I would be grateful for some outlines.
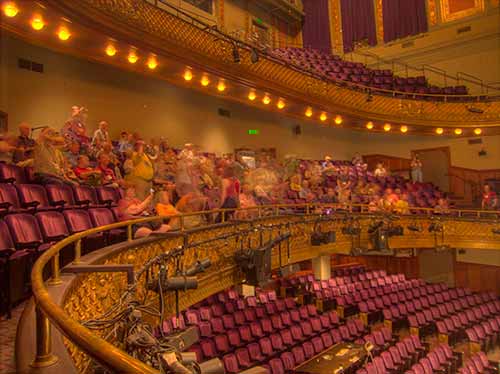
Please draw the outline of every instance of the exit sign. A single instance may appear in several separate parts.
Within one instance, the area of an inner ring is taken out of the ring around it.
[[[249,129],[248,132],[249,135],[257,135],[259,134],[259,130],[257,129]]]

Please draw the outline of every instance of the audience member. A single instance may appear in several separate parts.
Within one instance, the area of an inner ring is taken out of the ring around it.
[[[498,205],[498,198],[495,192],[496,191],[491,190],[491,189],[490,185],[486,184],[483,187],[482,201],[481,205],[482,209],[487,210],[493,210],[497,209]]]
[[[423,183],[422,163],[417,154],[414,154],[411,161],[410,165],[411,171],[411,178],[414,183]]]
[[[12,162],[19,166],[23,167],[32,166],[33,162],[33,154],[35,145],[35,141],[30,137],[31,133],[31,127],[27,122],[23,122],[19,124],[19,135],[16,142]]]

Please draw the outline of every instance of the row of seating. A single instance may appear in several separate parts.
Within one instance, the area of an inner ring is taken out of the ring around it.
[[[71,186],[63,184],[51,184],[43,186],[36,184],[13,184],[5,183],[0,185],[0,215],[4,215],[13,213],[58,210],[81,208],[111,207],[116,205],[123,195],[122,190],[111,187],[94,187],[83,185],[77,185]]]
[[[498,362],[490,361],[487,356],[483,351],[474,354],[465,362],[463,366],[459,371],[460,374],[498,374],[499,369]]]
[[[54,243],[70,235],[93,228],[114,223],[117,221],[115,214],[111,208],[92,208],[87,210],[81,209],[65,210],[61,212],[55,211],[41,211],[34,214],[24,213],[15,213],[6,215],[0,222],[0,271],[2,275],[2,284],[7,285],[0,290],[0,292],[9,316],[12,305],[28,295],[29,287],[29,276],[32,265],[39,255]],[[125,229],[117,229],[107,232],[97,233],[84,238],[82,242],[82,250],[83,254],[105,246],[126,239],[126,233]],[[71,248],[67,248],[61,252],[61,264],[65,265],[72,259]]]

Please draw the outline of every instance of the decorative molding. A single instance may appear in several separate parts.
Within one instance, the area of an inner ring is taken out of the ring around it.
[[[375,1],[376,23],[376,29],[377,41],[379,45],[383,45],[384,43],[384,32],[383,11],[383,0],[373,0]]]
[[[430,27],[438,25],[437,24],[437,8],[436,1],[438,0],[428,0],[428,4],[427,2],[428,7],[427,12],[428,10],[428,15],[429,25]]]
[[[224,31],[225,29],[225,24],[224,1],[226,0],[217,0],[218,10],[218,28]]]
[[[340,0],[330,0],[329,3],[330,32],[331,39],[332,49],[336,54],[343,54],[343,46],[342,25],[340,5]]]
[[[485,7],[484,6],[484,0],[474,0],[474,7],[457,12],[451,14],[450,5],[450,1],[454,0],[440,0],[441,8],[441,18],[444,23],[458,20],[464,18],[469,17],[476,14],[484,12]]]

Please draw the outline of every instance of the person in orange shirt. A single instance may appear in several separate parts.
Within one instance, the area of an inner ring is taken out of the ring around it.
[[[179,214],[179,211],[171,204],[168,191],[160,191],[158,195],[158,201],[155,206],[156,214],[160,216],[171,217]],[[174,229],[179,228],[179,222],[178,218],[174,218],[169,220],[169,226]]]

